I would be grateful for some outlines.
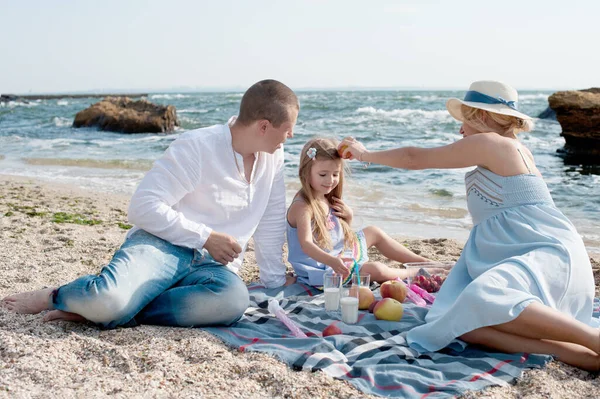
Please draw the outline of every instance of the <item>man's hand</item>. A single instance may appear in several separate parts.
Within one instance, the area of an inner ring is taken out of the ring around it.
[[[289,273],[287,274],[286,275],[286,281],[284,285],[284,286],[288,286],[293,284],[296,283],[297,279],[297,278],[293,273]]]
[[[238,257],[242,250],[242,248],[234,238],[226,234],[213,231],[209,236],[204,246],[214,260],[225,265],[231,262]]]

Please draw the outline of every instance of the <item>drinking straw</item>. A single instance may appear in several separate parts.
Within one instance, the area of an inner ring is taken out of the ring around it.
[[[354,272],[357,277],[357,284],[360,288],[360,281],[359,266],[356,260],[354,258],[353,260],[353,266]]]
[[[268,308],[269,312],[273,313],[292,333],[295,337],[300,338],[307,338],[307,336],[294,321],[290,319],[284,311],[279,304],[278,300],[271,298],[268,303]]]
[[[341,285],[345,285],[349,283],[351,280],[352,275],[355,274],[359,276],[359,266],[356,260],[353,257],[353,264],[351,268],[349,270],[348,276],[342,281]]]

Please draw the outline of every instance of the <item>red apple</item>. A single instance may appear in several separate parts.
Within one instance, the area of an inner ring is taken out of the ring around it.
[[[341,329],[334,324],[332,324],[324,328],[322,333],[323,337],[334,335],[342,334],[342,333]]]
[[[407,289],[406,285],[402,282],[395,280],[391,280],[383,283],[380,288],[380,293],[383,298],[392,298],[402,303],[405,299],[407,294]]]
[[[373,315],[379,320],[396,321],[400,321],[403,315],[403,308],[402,304],[398,301],[392,298],[388,298],[381,299],[374,308]]]

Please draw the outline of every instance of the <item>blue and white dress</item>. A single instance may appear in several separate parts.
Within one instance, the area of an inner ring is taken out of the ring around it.
[[[288,220],[287,225],[288,259],[298,277],[298,281],[312,286],[319,287],[323,285],[324,277],[324,273],[333,271],[330,267],[313,259],[304,253],[300,245],[296,228],[292,227]],[[333,210],[330,208],[328,216],[328,224],[330,237],[333,249],[325,251],[334,256],[340,256],[354,259],[357,263],[359,267],[368,261],[368,256],[366,239],[362,230],[355,233],[355,243],[352,249],[348,249],[344,250],[344,235],[342,227],[337,216],[333,215]],[[303,200],[297,198],[294,202]]]
[[[474,225],[460,257],[447,278],[426,318],[426,323],[409,331],[407,338],[409,345],[421,351],[435,351],[445,347],[456,338],[478,328],[505,323],[514,320],[531,302],[538,302],[572,316],[585,324],[598,325],[597,320],[592,319],[594,292],[594,279],[588,255],[581,238],[572,224],[555,206],[547,186],[541,177],[531,173],[525,157],[518,149],[530,173],[512,176],[501,176],[479,166],[465,176],[468,206]]]

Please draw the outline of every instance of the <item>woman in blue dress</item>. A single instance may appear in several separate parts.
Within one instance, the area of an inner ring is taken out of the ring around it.
[[[600,370],[600,331],[597,320],[592,318],[594,279],[588,255],[581,238],[572,224],[556,207],[530,152],[515,138],[518,132],[532,130],[532,119],[518,110],[518,94],[512,87],[496,81],[478,81],[471,85],[463,100],[449,99],[446,105],[451,115],[463,123],[460,132],[464,138],[450,145],[434,148],[407,147],[370,153],[361,143],[350,137],[340,143],[340,150],[345,144],[344,157],[405,169],[452,168],[476,167],[465,176],[468,206],[474,225],[460,257],[443,285],[423,324],[411,330],[407,337],[409,344],[420,351],[435,351],[445,347],[456,338],[509,353],[523,352],[553,355],[563,362],[588,370]]]

